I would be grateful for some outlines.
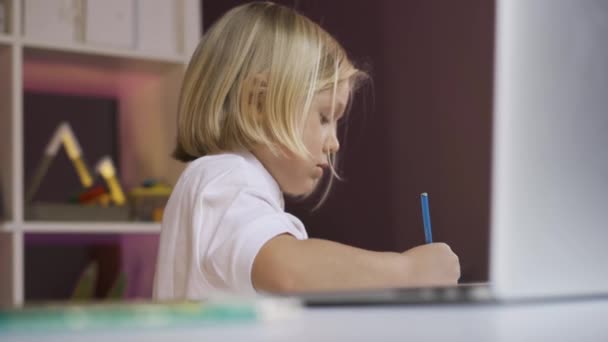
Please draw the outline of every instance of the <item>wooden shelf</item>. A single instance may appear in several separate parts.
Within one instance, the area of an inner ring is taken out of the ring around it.
[[[25,233],[115,233],[127,234],[132,233],[160,233],[160,223],[148,222],[56,222],[40,221],[38,222],[10,223],[5,223],[1,226],[0,231],[6,231],[10,232],[19,231]]]

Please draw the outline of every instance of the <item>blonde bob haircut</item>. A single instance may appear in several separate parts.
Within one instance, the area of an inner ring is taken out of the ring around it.
[[[186,162],[210,154],[246,149],[251,150],[254,146],[266,145],[275,153],[290,152],[302,158],[310,157],[302,139],[303,130],[314,94],[322,90],[333,89],[335,107],[335,93],[339,82],[349,82],[351,93],[367,75],[353,66],[340,44],[317,24],[292,9],[269,2],[253,2],[233,8],[220,18],[204,35],[192,57],[186,71],[179,99],[177,145],[173,154],[176,159]],[[335,156],[329,156],[333,162]]]

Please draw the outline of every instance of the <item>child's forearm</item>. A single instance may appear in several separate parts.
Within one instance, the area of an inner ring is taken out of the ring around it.
[[[252,274],[252,281],[258,291],[281,292],[302,292],[320,290],[367,288],[398,286],[407,286],[408,280],[413,280],[408,274],[409,270],[407,257],[399,253],[385,252],[374,252],[320,239],[297,240],[289,235],[282,235],[270,240],[260,251],[254,262]]]

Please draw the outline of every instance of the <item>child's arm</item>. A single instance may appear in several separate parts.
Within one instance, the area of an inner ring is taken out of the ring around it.
[[[460,268],[458,258],[447,245],[440,243],[430,244],[417,247],[402,253],[369,251],[321,239],[298,240],[286,234],[275,237],[265,244],[256,257],[253,265],[252,278],[254,286],[258,291],[277,292],[302,292],[320,290],[436,285],[455,285],[460,275]]]

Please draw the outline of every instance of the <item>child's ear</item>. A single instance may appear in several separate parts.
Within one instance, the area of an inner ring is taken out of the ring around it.
[[[265,99],[267,92],[267,81],[268,77],[267,74],[257,74],[251,77],[248,83],[248,104],[250,108],[255,108],[257,115],[261,115],[265,109]]]

